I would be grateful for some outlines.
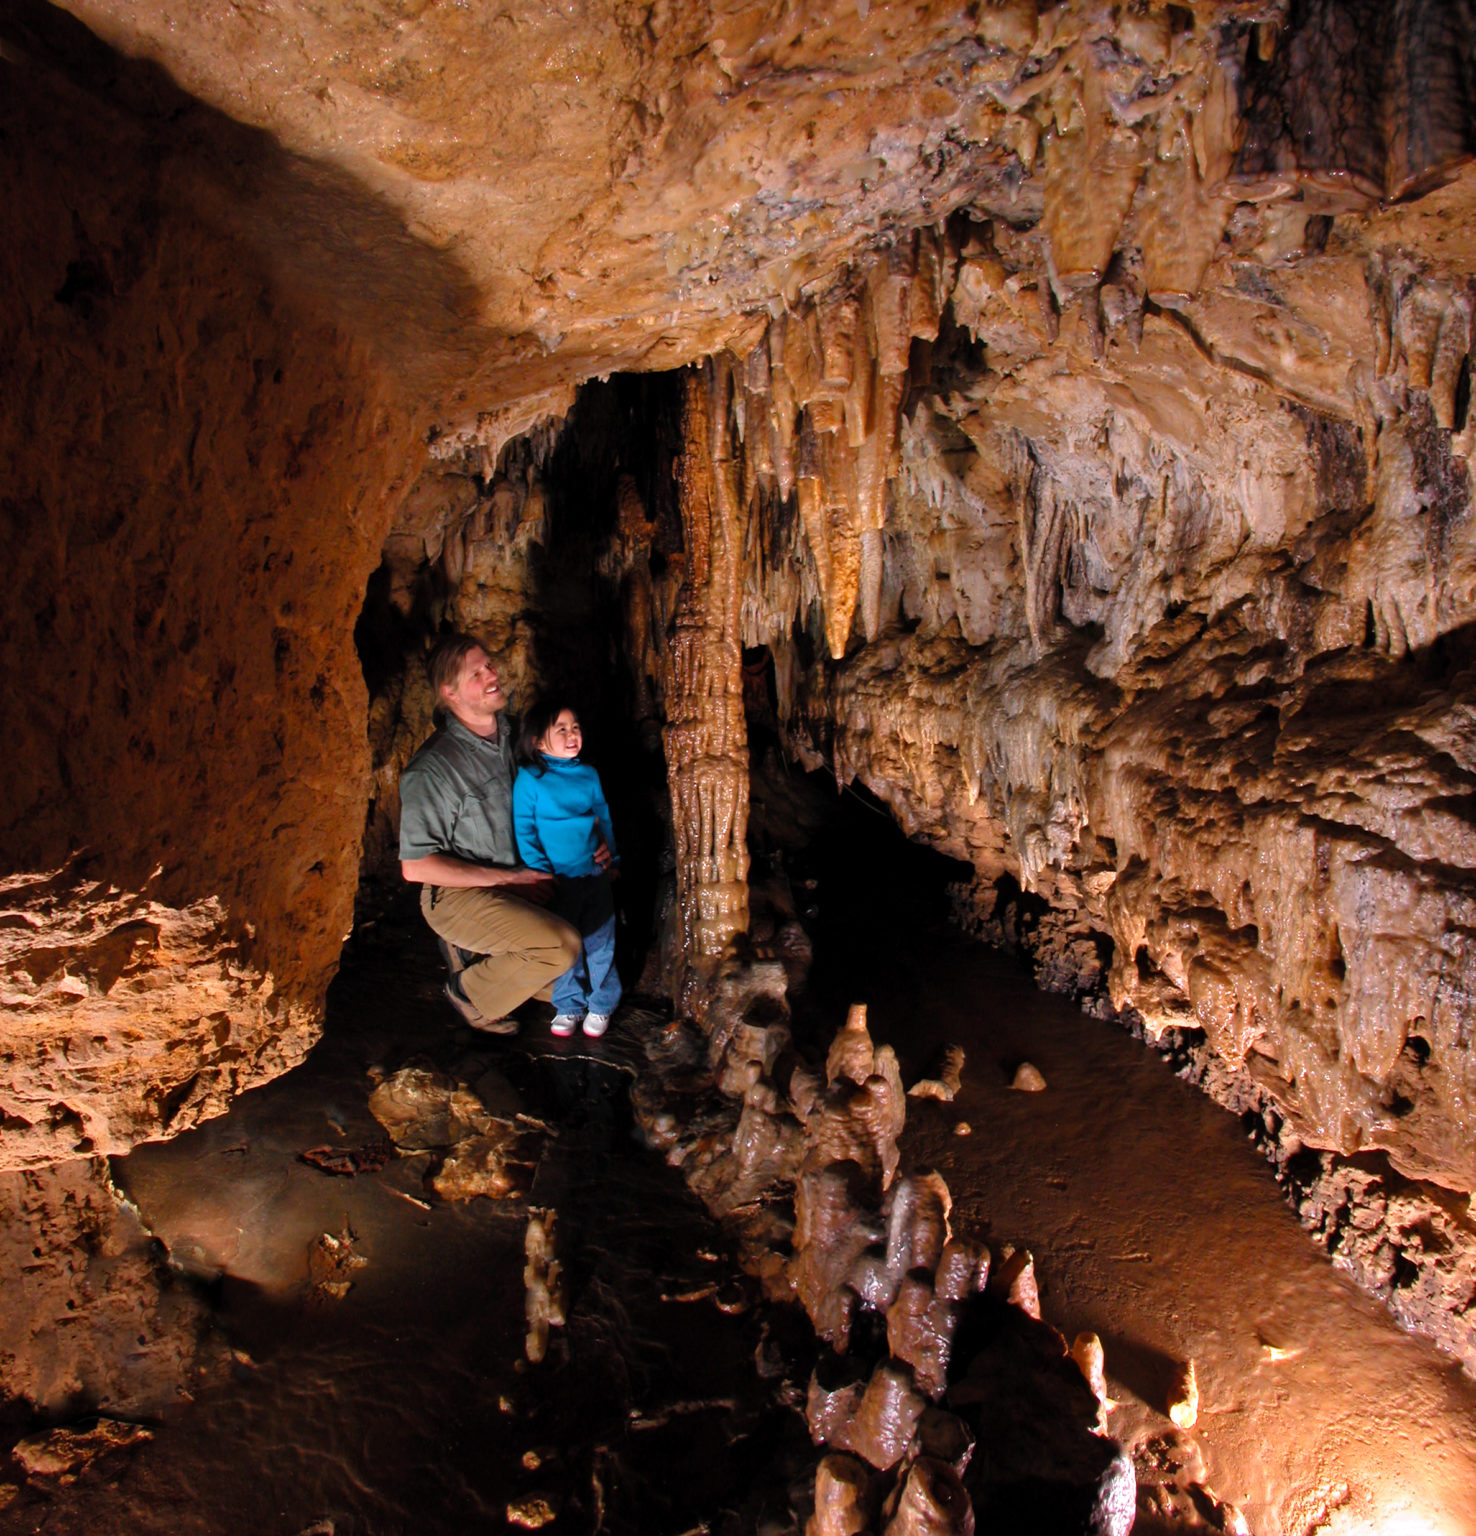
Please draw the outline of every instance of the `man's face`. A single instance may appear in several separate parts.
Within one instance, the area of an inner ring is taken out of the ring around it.
[[[464,656],[456,685],[443,688],[442,692],[452,713],[478,735],[490,736],[497,729],[497,715],[505,708],[506,700],[497,673],[486,651],[477,646]]]

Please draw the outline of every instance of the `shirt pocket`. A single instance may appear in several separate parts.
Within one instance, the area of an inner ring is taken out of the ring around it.
[[[476,862],[498,862],[503,839],[496,835],[493,802],[476,795],[468,795],[463,798],[458,809],[453,837],[457,853]]]

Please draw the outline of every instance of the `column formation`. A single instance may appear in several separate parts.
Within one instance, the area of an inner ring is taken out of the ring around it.
[[[683,969],[682,1002],[694,999],[730,940],[748,926],[746,834],[749,796],[747,739],[743,706],[739,614],[744,513],[737,490],[729,416],[730,374],[710,366],[687,375],[683,408],[683,449],[678,468],[680,507],[686,550],[686,575],[667,652],[665,748],[673,811]]]

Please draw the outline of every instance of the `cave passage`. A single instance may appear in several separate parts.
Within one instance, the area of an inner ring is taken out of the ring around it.
[[[1238,1507],[1257,1536],[1310,1531],[1456,1533],[1476,1529],[1476,1386],[1445,1355],[1399,1330],[1385,1309],[1331,1267],[1300,1228],[1271,1169],[1234,1118],[1174,1074],[1173,1065],[1120,1027],[1102,1027],[1067,1000],[1039,992],[1026,964],[948,927],[946,885],[960,866],[907,842],[865,793],[847,792],[799,866],[812,882],[816,957],[807,1009],[834,1022],[850,1001],[867,1001],[872,1034],[896,1047],[908,1083],[930,1071],[943,1045],[962,1045],[968,1061],[954,1102],[911,1107],[902,1150],[911,1166],[938,1168],[954,1195],[954,1226],[1034,1252],[1043,1316],[1069,1338],[1086,1329],[1104,1340],[1113,1436],[1132,1448],[1139,1485],[1138,1533],[1193,1528],[1210,1517],[1195,1505],[1191,1484],[1207,1486]],[[1195,1360],[1202,1403],[1193,1433],[1177,1431],[1164,1414],[1177,1364]],[[1010,1085],[1025,1060],[1045,1077],[1043,1092],[1016,1092]]]
[[[1284,1536],[1476,1536],[1476,0],[1021,0],[608,5],[10,0],[0,6],[0,202],[23,237],[0,242],[0,740],[0,1528],[352,1536],[490,1528],[692,1536],[1126,1536],[1131,1527]],[[553,1048],[536,1004],[512,1044],[458,1026],[398,861],[400,775],[434,726],[426,651],[465,632],[497,663],[512,713],[555,688],[582,712],[622,846],[624,1011],[601,1044]]]

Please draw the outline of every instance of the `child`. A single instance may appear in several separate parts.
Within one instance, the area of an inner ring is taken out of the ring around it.
[[[611,881],[618,868],[609,813],[597,771],[579,761],[583,734],[575,711],[559,701],[539,701],[524,715],[517,750],[519,769],[512,791],[513,821],[520,857],[531,868],[553,872],[559,879],[553,909],[577,927],[583,939],[582,955],[552,986],[556,1014],[550,1029],[555,1036],[571,1037],[582,1022],[583,1034],[594,1039],[604,1034],[622,992],[615,966],[615,923]]]

